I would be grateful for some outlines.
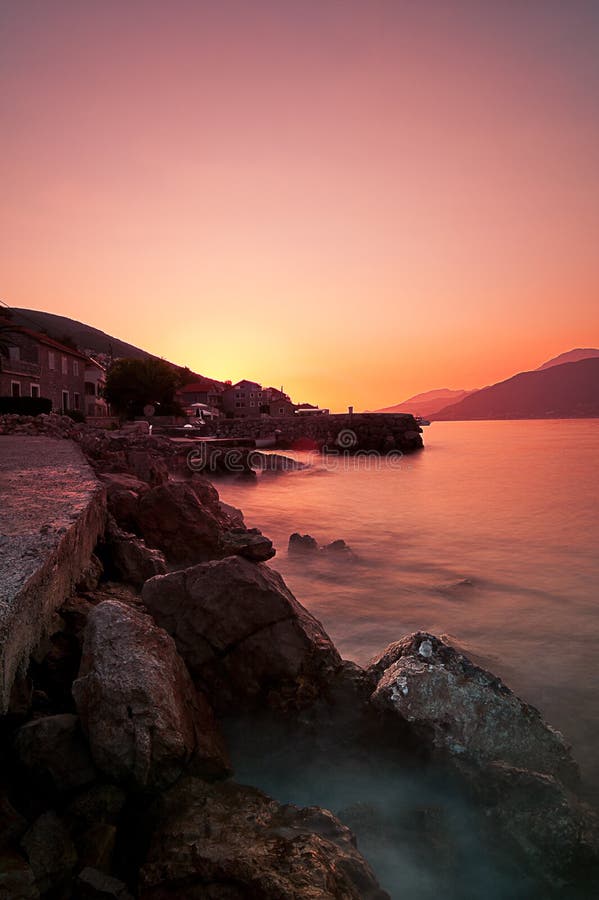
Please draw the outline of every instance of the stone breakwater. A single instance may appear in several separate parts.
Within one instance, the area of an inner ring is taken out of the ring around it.
[[[370,451],[385,453],[396,451],[407,453],[423,448],[423,443],[420,428],[412,415],[406,414],[338,414],[318,416],[302,416],[262,419],[219,419],[211,428],[217,437],[228,438],[267,438],[277,433],[279,446],[290,447],[299,441],[306,440],[313,442],[318,448],[336,452],[340,450],[349,452]]]
[[[70,432],[86,455],[106,504],[106,517],[92,553],[82,550],[53,604],[56,613],[31,630],[31,654],[0,726],[0,898],[43,898],[227,898],[258,897],[264,900],[388,900],[345,822],[326,810],[282,805],[255,788],[236,783],[225,738],[234,723],[245,734],[266,719],[309,753],[319,747],[331,761],[340,756],[369,763],[380,752],[397,774],[433,767],[470,797],[485,854],[509,854],[511,867],[530,888],[526,896],[582,898],[595,895],[599,873],[599,826],[595,813],[578,798],[578,770],[564,739],[495,675],[477,666],[436,635],[419,631],[388,646],[365,669],[342,659],[324,629],[267,563],[276,551],[267,537],[245,525],[241,512],[223,503],[210,480],[181,467],[173,443],[156,437],[116,436],[79,428]],[[416,797],[410,827],[397,835],[397,853],[411,839],[427,859],[446,866],[449,896],[461,898],[459,877],[449,864],[460,857],[450,828],[440,840]],[[390,827],[366,811],[374,835]],[[393,897],[412,893],[399,879]],[[39,428],[59,428],[60,423],[40,419]],[[32,428],[19,438],[25,450]],[[365,819],[356,809],[346,818]],[[8,446],[0,435],[0,457]],[[84,511],[74,506],[73,523]]]

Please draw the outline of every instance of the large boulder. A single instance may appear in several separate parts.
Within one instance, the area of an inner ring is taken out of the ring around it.
[[[188,765],[205,776],[227,775],[229,771],[224,749],[208,704],[196,691],[171,638],[146,615],[119,602],[110,600],[102,603],[90,614],[86,628],[80,672],[73,686],[73,695],[97,767],[114,780],[140,788],[163,788],[176,780]]]
[[[132,534],[122,530],[110,516],[105,533],[105,540],[100,551],[103,555],[105,561],[104,565],[108,575],[126,583],[139,587],[148,579],[158,574],[166,573],[166,561],[161,551],[147,547],[144,541]]]
[[[186,482],[168,482],[145,492],[139,499],[136,516],[136,532],[142,536],[148,546],[161,550],[169,562],[182,565],[188,565],[222,556],[221,527],[217,518],[209,508],[201,503],[194,489]]]
[[[420,741],[431,749],[458,760],[482,766],[498,759],[512,766],[554,775],[566,783],[576,784],[578,777],[577,767],[561,734],[546,724],[537,710],[520,699],[496,676],[475,665],[449,645],[433,635],[425,632],[417,632],[391,645],[371,663],[369,672],[379,680],[371,700],[377,708],[393,712],[416,733]]]
[[[278,574],[262,563],[252,563],[242,558],[233,556],[151,579],[143,586],[142,599],[158,623],[172,635],[194,678],[206,691],[217,709],[224,712],[250,708],[266,702],[272,705],[308,705],[319,696],[341,664],[339,655],[320,623],[298,603]]]
[[[17,759],[33,778],[40,782],[47,780],[56,791],[62,792],[80,788],[94,781],[97,776],[97,771],[92,761],[88,747],[80,728],[78,717],[67,713],[35,719],[21,727],[16,734],[15,749]]]
[[[264,562],[272,558],[276,553],[271,540],[266,537],[256,528],[248,529],[243,526],[231,528],[223,533],[222,540],[225,555],[238,555],[255,562]]]
[[[268,900],[388,900],[388,896],[378,885],[371,869],[357,850],[352,833],[329,812],[316,808],[302,809],[278,804],[256,789],[229,783],[210,786],[196,779],[185,778],[162,797],[157,814],[158,825],[151,839],[147,857],[140,871],[139,900],[162,900],[167,897],[224,898],[231,900],[253,897]]]
[[[34,874],[37,887],[42,895],[52,889],[56,896],[62,896],[61,891],[65,889],[69,882],[77,861],[76,851],[65,823],[54,811],[50,810],[39,816],[22,838],[21,845],[26,854],[31,868]]]

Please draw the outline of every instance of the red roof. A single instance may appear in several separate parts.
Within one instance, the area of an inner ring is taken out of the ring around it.
[[[15,333],[23,334],[37,341],[37,342],[50,347],[62,353],[69,354],[87,362],[89,358],[79,351],[58,342],[43,333],[39,333],[23,326],[13,326],[10,330]]]
[[[179,388],[178,393],[201,393],[211,391],[219,391],[223,389],[220,384],[209,379],[205,379],[204,381],[199,381],[188,384]]]

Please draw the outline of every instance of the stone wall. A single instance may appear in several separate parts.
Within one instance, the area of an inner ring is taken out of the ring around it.
[[[357,413],[286,418],[242,419],[220,419],[210,429],[220,438],[266,438],[277,434],[279,447],[289,447],[303,439],[314,442],[318,448],[334,451],[341,449],[352,452],[363,451],[391,452],[395,451],[410,452],[422,448],[421,429],[411,414],[394,414]]]

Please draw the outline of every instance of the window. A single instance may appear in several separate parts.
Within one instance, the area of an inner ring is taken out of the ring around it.
[[[74,392],[73,397],[73,406],[75,410],[79,410],[80,408],[80,394],[76,392]]]
[[[62,410],[66,412],[69,408],[69,392],[67,391],[62,391]]]
[[[79,373],[79,364],[78,360],[73,360],[73,375],[78,377]]]
[[[249,406],[251,407],[255,407],[255,401],[251,400],[250,399]]]
[[[8,349],[9,360],[14,362],[20,360],[20,348],[16,346],[9,346]]]
[[[61,361],[62,363],[62,372],[63,376],[68,374],[68,360],[66,356],[63,356]]]
[[[48,366],[50,370],[54,370],[55,368],[55,356],[54,352],[50,351],[48,353]]]
[[[21,396],[21,386],[20,382],[15,381],[11,381],[11,396],[17,398]]]
[[[279,413],[280,415],[284,415],[285,413],[285,408],[283,407],[279,407]]]
[[[250,399],[254,399],[255,395],[255,394],[256,393],[252,392],[251,391],[249,395]]]
[[[39,385],[32,384],[30,385],[30,389],[31,397],[34,398],[39,398],[40,396],[40,389]]]

